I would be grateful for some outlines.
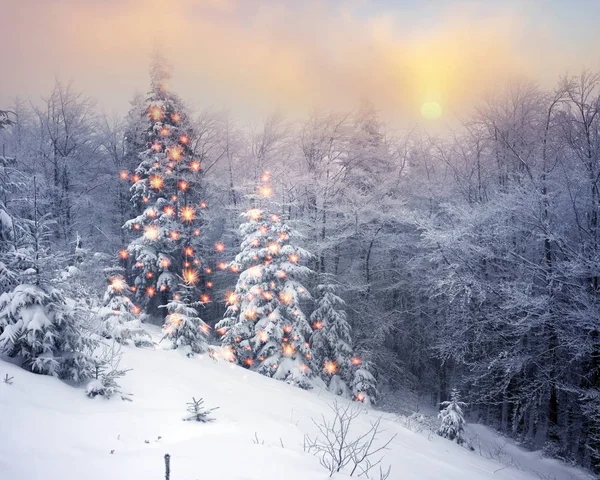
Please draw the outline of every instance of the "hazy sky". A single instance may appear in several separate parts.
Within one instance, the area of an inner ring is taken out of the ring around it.
[[[228,106],[240,115],[262,115],[275,109],[300,115],[315,106],[327,108],[355,107],[361,98],[368,98],[390,118],[417,118],[421,105],[430,100],[441,104],[446,114],[465,111],[486,92],[497,88],[513,78],[526,77],[551,86],[562,72],[578,73],[582,68],[600,69],[600,0],[347,0],[0,0],[0,31],[3,37],[0,52],[0,109],[18,95],[35,99],[49,92],[55,77],[68,81],[98,100],[104,111],[124,113],[134,92],[148,90],[147,70],[149,55],[154,46],[159,44],[174,66],[173,88],[195,108]]]

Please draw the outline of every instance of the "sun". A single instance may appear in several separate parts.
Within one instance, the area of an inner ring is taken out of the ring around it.
[[[422,105],[421,110],[421,114],[424,118],[428,120],[432,120],[439,119],[442,115],[442,108],[439,103],[435,102],[427,102]]]

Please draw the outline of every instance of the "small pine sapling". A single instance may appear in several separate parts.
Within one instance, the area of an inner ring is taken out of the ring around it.
[[[208,416],[214,411],[220,407],[216,407],[207,409],[203,406],[204,401],[201,397],[198,401],[193,397],[191,402],[187,403],[187,411],[191,414],[184,418],[184,421],[195,421],[205,423],[214,421],[215,419]]]
[[[120,386],[116,381],[124,376],[131,370],[119,368],[122,355],[119,347],[115,347],[116,343],[112,343],[114,344],[109,348],[105,346],[101,353],[93,358],[94,371],[93,378],[86,387],[86,395],[91,398],[98,396],[102,396],[108,400],[115,395],[120,395],[122,400],[131,401],[130,394],[123,393]]]
[[[450,401],[445,401],[441,403],[442,409],[437,416],[442,420],[437,434],[452,441],[456,440],[459,445],[464,443],[464,428],[467,423],[464,418],[463,409],[468,405],[460,400],[460,395],[457,389],[452,389]]]

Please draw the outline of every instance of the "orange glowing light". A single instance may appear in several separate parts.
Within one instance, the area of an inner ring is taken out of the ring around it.
[[[268,186],[261,186],[259,189],[259,193],[261,197],[266,198],[272,196],[273,192],[273,191],[272,187]]]
[[[324,363],[324,367],[323,367],[325,372],[331,375],[335,374],[338,370],[338,367],[336,363],[332,361],[328,361]]]
[[[133,305],[131,309],[132,313],[136,315],[140,314],[141,312],[141,308],[139,306]]]
[[[180,212],[180,216],[183,220],[187,222],[191,222],[196,218],[195,213],[195,209],[190,206],[186,206],[188,207],[183,207]]]
[[[268,233],[268,227],[263,225],[264,226],[259,227],[259,232],[264,234]]]
[[[207,282],[206,283],[206,287],[208,288],[212,288],[213,286],[213,282],[209,281]]]
[[[148,272],[146,275],[147,278],[153,278],[154,275],[153,272]]]
[[[260,240],[257,239],[253,239],[250,243],[251,246],[258,247],[260,244]]]
[[[174,297],[175,300],[180,300],[181,297],[180,294],[175,294]]]
[[[248,309],[245,314],[246,319],[253,320],[257,318],[257,314],[256,310],[252,309]]]
[[[267,342],[269,339],[269,335],[264,330],[260,330],[258,333],[258,339],[263,343]]]
[[[289,344],[285,344],[282,348],[282,351],[284,355],[288,356],[292,356],[295,352],[295,350],[293,346]]]
[[[114,290],[118,292],[122,292],[125,288],[126,287],[126,283],[122,276],[116,276],[112,278],[110,282],[111,286]]]
[[[230,271],[234,273],[237,273],[239,271],[239,267],[237,265],[233,265],[230,267]]]
[[[154,208],[150,208],[149,210],[148,208],[147,215],[151,218],[155,218],[157,216],[157,212]]]
[[[293,300],[293,296],[288,292],[282,292],[279,296],[280,301],[285,304],[289,304]]]
[[[190,169],[194,171],[194,172],[198,172],[201,168],[201,166],[200,162],[196,161],[192,161],[190,164]]]
[[[156,106],[152,106],[151,108],[150,106],[150,115],[153,120],[157,121],[162,119],[164,115],[163,111],[160,107]]]
[[[162,286],[161,284],[160,291],[166,291],[167,289],[167,285],[163,284]]]
[[[201,330],[204,334],[208,334],[210,331],[210,326],[206,324],[202,324],[200,328]]]
[[[151,148],[154,152],[158,152],[162,151],[162,144],[159,142],[153,142],[151,146]]]
[[[278,234],[278,238],[283,241],[287,240],[289,237],[288,233],[282,232]]]
[[[192,256],[194,253],[194,251],[192,247],[188,246],[187,245],[184,249],[184,254],[187,256]]]
[[[268,243],[267,247],[270,253],[274,255],[278,254],[280,249],[279,245],[276,243],[273,242],[269,244]]]
[[[169,237],[173,240],[178,240],[180,237],[180,233],[177,231],[172,231],[171,233],[170,231]]]
[[[162,258],[160,261],[160,266],[163,268],[167,268],[169,267],[171,263],[169,259],[165,258]]]
[[[205,202],[201,202],[200,204],[200,208],[205,209],[203,208],[207,208],[207,203]]]
[[[132,182],[135,183],[139,181],[141,177],[139,175],[135,174],[131,177]]]
[[[225,245],[222,243],[220,242],[215,244],[215,250],[218,252],[223,252],[225,249]]]
[[[357,401],[364,402],[365,398],[366,400],[366,395],[362,392],[360,392],[354,396]]]
[[[159,132],[161,136],[169,136],[170,132],[169,128],[166,127],[162,127]]]
[[[270,181],[270,172],[268,171],[266,171],[261,175],[260,180],[260,181],[265,183]]]
[[[296,263],[300,260],[299,255],[295,254],[292,254],[288,256],[289,261],[295,263]]]
[[[124,170],[119,173],[120,179],[124,180],[128,179],[129,175],[129,172]]]
[[[143,203],[148,203],[149,201],[149,197],[145,196],[142,199]]]
[[[145,235],[143,236],[149,240],[153,240],[153,241],[158,239],[160,235],[160,231],[158,227],[155,225],[150,225],[145,228],[144,234]]]
[[[197,270],[193,269],[184,269],[182,272],[182,276],[186,284],[191,285],[197,283],[199,276],[199,274]]]
[[[198,259],[194,259],[193,263],[196,265],[199,265],[200,264],[200,260]]]
[[[206,303],[210,302],[210,296],[207,294],[202,294],[200,297],[200,299],[202,303]]]
[[[360,365],[362,363],[360,358],[355,356],[351,359],[351,363],[354,365]]]
[[[174,215],[175,212],[174,207],[170,206],[166,206],[163,210],[163,211],[167,216],[171,216]]]
[[[182,118],[180,113],[173,113],[171,116],[172,121],[176,123],[178,123],[180,122]]]
[[[273,299],[273,293],[268,291],[263,293],[263,297],[267,300],[269,300]]]
[[[118,254],[121,259],[127,259],[129,255],[128,251],[125,249],[121,249],[123,250],[119,250]]]
[[[223,270],[227,269],[227,263],[225,262],[220,262],[217,264],[217,268],[221,270]]]
[[[183,191],[187,190],[189,186],[188,182],[181,180],[178,184],[178,189],[182,191]]]
[[[244,360],[244,363],[248,366],[252,366],[254,364],[254,360],[250,358],[248,358]]]
[[[156,292],[155,288],[153,287],[147,287],[146,290],[146,295],[150,297],[154,296]]]
[[[303,372],[305,372],[309,370],[309,367],[305,364],[301,364],[301,366],[300,367]]]
[[[150,183],[151,187],[157,190],[161,190],[164,185],[164,180],[161,176],[155,175],[154,175],[150,177]]]
[[[176,195],[172,195],[171,198],[172,201],[176,201],[178,200],[178,196]]]
[[[186,135],[181,135],[179,138],[180,143],[185,145],[189,143],[189,137]]]
[[[180,160],[181,159],[183,155],[183,151],[181,147],[179,146],[172,146],[168,151],[168,156],[171,160],[176,161]]]
[[[286,333],[290,333],[292,330],[292,326],[290,325],[285,325],[283,328],[284,332]]]
[[[193,232],[193,233],[195,236],[199,236],[201,233],[199,229],[195,229]]]
[[[249,218],[252,220],[257,221],[261,218],[262,214],[261,210],[256,208],[252,209],[250,209],[247,213],[248,218]]]
[[[282,279],[286,278],[287,274],[285,271],[279,270],[276,274],[277,277],[281,279]]]
[[[273,214],[272,216],[271,214],[271,218],[270,216],[271,221],[276,223],[280,221],[280,217],[277,215]]]
[[[320,321],[318,321],[313,324],[314,329],[318,330],[323,328],[323,323]]]
[[[137,261],[135,265],[138,269],[139,268],[143,267],[143,263],[138,261],[138,263]]]
[[[225,294],[227,303],[232,304],[236,303],[237,299],[237,295],[236,294],[232,292],[229,292]]]
[[[134,224],[133,226],[134,230],[140,230],[140,228],[141,228],[139,224]]]
[[[227,331],[228,330],[224,327],[222,328],[220,328],[216,330],[217,333],[221,335],[224,335]]]
[[[190,262],[186,261],[185,263],[184,261],[184,267],[186,268],[190,267],[191,263],[190,265]]]

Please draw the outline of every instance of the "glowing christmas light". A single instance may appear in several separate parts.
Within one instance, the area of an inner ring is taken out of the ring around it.
[[[275,288],[277,286],[276,283],[277,282],[272,282],[274,281],[270,282],[270,286],[271,288]]]
[[[253,309],[247,309],[245,313],[245,315],[246,319],[253,320],[257,318],[257,311]]]
[[[360,392],[354,396],[357,401],[364,402],[366,395],[362,392]]]
[[[169,259],[165,258],[162,258],[160,261],[160,266],[163,268],[167,268],[169,267],[171,263]]]
[[[220,262],[217,264],[217,268],[221,270],[226,270],[227,268],[227,263],[225,262]]]
[[[269,339],[269,335],[264,330],[260,330],[258,333],[258,338],[260,342],[266,343]]]
[[[194,172],[198,172],[201,168],[201,166],[200,162],[196,161],[192,161],[190,164],[190,169],[194,171]]]
[[[143,203],[148,203],[149,201],[149,197],[145,196],[142,199]]]
[[[324,371],[329,374],[331,375],[335,374],[338,370],[338,367],[336,363],[332,361],[328,361],[324,363]]]
[[[140,176],[136,174],[134,174],[131,178],[132,182],[135,183],[139,181],[140,180]]]
[[[151,146],[152,151],[157,152],[163,151],[162,150],[162,144],[159,142],[153,142]]]
[[[289,261],[295,263],[297,263],[299,260],[299,255],[295,254],[292,254],[288,256]]]
[[[288,233],[282,232],[278,234],[278,238],[283,241],[287,240],[289,237]]]
[[[144,235],[144,237],[148,239],[153,241],[158,239],[160,235],[160,231],[158,227],[154,225],[150,225],[145,228]]]
[[[172,195],[171,198],[172,201],[176,201],[178,200],[178,196],[176,195]]]
[[[154,175],[150,177],[150,183],[151,187],[157,190],[159,190],[163,188],[164,184],[164,180],[161,176],[155,175]]]
[[[300,367],[300,369],[304,372],[308,371],[309,369],[309,367],[305,364],[301,364]]]
[[[289,304],[293,300],[293,296],[288,292],[282,292],[279,296],[280,301],[285,304]]]
[[[250,358],[248,358],[244,360],[244,363],[248,366],[252,366],[254,364],[254,360]]]
[[[171,168],[169,168],[165,170],[165,173],[168,174],[172,174],[172,172],[173,172]]]
[[[194,259],[193,263],[196,265],[199,265],[200,264],[200,260],[198,259]]]
[[[193,233],[195,236],[199,236],[201,233],[199,229],[195,229],[193,232]]]
[[[154,106],[150,107],[150,116],[153,120],[157,121],[160,120],[164,117],[164,113],[162,109],[158,106]]]
[[[153,168],[158,169],[160,168],[160,164],[159,162],[155,162],[153,165]]]
[[[122,180],[124,180],[128,179],[129,175],[129,172],[124,170],[122,171],[121,171],[119,175]]]
[[[247,216],[252,220],[257,221],[261,218],[262,214],[261,210],[256,208],[252,209],[251,209],[247,212]]]
[[[225,245],[222,243],[220,242],[215,244],[215,250],[218,252],[223,252],[225,249]]]
[[[181,147],[179,146],[174,146],[168,149],[168,156],[171,160],[176,161],[180,160],[181,159],[183,155],[183,151]]]
[[[133,305],[131,309],[132,313],[135,315],[137,315],[141,313],[141,308],[139,306]]]
[[[281,270],[279,270],[276,274],[277,277],[281,279],[282,279],[286,278],[287,274],[285,271]]]
[[[163,210],[164,214],[168,215],[166,216],[170,216],[174,215],[175,211],[174,207],[170,206],[166,206]]]
[[[276,223],[280,221],[280,217],[277,215],[274,214],[270,216],[271,221]]]
[[[295,350],[293,346],[289,344],[285,344],[282,348],[282,351],[284,355],[288,356],[292,356],[295,352]]]
[[[314,329],[318,330],[323,328],[323,323],[319,321],[318,321],[313,324]]]
[[[161,136],[169,136],[170,132],[169,128],[165,127],[162,127],[159,132]]]
[[[270,172],[268,171],[266,171],[261,175],[260,180],[260,181],[265,183],[270,181]]]
[[[208,334],[210,331],[210,326],[206,324],[202,324],[200,328],[203,333]]]
[[[187,262],[184,262],[184,266],[185,268],[189,268],[191,265],[189,261],[185,261]]]
[[[208,288],[212,288],[213,286],[213,282],[209,281],[207,282],[206,283],[206,287]]]
[[[154,275],[153,272],[147,272],[146,277],[150,279],[151,277],[152,279]]]
[[[185,145],[189,143],[189,138],[188,136],[184,134],[179,137],[179,141],[180,143]]]
[[[273,242],[266,245],[270,253],[274,255],[278,254],[280,250],[280,248],[278,244]]]
[[[264,291],[263,296],[266,300],[270,300],[274,297],[272,292],[265,292]]]
[[[192,247],[190,246],[186,246],[184,249],[184,254],[187,256],[192,256],[194,253],[194,251]]]
[[[289,341],[288,337],[283,337],[282,340],[283,342],[287,342]]]
[[[181,296],[180,294],[175,294],[174,297],[175,300],[180,300]]]
[[[149,209],[148,208],[147,215],[151,218],[155,218],[157,215],[157,211],[153,208]]]
[[[210,274],[212,273],[212,269],[209,267],[208,267],[204,269],[205,273]]]
[[[138,261],[138,263],[137,261],[135,265],[138,269],[139,268],[143,267],[143,263]]]
[[[193,269],[184,269],[182,272],[182,276],[185,283],[189,285],[192,285],[198,282],[199,274],[197,270]]]
[[[260,244],[260,240],[257,239],[253,239],[250,243],[251,246],[258,247]]]
[[[209,303],[210,301],[210,296],[207,294],[202,294],[200,297],[201,302],[204,303]]]
[[[308,354],[305,354],[305,358],[309,359],[311,358],[311,354],[310,353],[306,353]]]
[[[195,214],[195,210],[192,206],[187,206],[182,208],[180,212],[180,216],[183,220],[187,222],[191,222],[196,218]]]
[[[174,240],[178,240],[180,237],[180,233],[177,231],[171,231],[169,235],[170,239]]]
[[[172,121],[176,123],[182,122],[181,121],[182,118],[180,113],[173,113],[171,116]]]
[[[111,286],[114,290],[118,292],[122,292],[125,288],[126,287],[126,283],[122,276],[116,276],[112,278],[110,282]]]
[[[235,293],[231,292],[227,292],[225,295],[226,301],[227,303],[232,304],[236,303],[237,299],[237,295]]]
[[[286,333],[290,333],[292,330],[292,326],[290,325],[285,325],[283,328],[284,332]]]
[[[146,295],[150,297],[154,296],[156,292],[155,288],[153,287],[147,287],[146,290]]]
[[[360,358],[355,356],[351,359],[351,363],[354,365],[360,365],[362,363]]]
[[[178,184],[178,189],[182,191],[183,191],[187,190],[189,186],[188,182],[181,180]]]
[[[227,331],[227,329],[223,327],[224,328],[217,329],[216,332],[220,335],[224,335]]]
[[[268,227],[266,226],[262,226],[260,227],[259,228],[259,232],[264,234],[268,233]]]
[[[134,224],[133,226],[134,230],[140,230],[140,228],[141,228],[139,224]]]
[[[123,250],[119,250],[118,254],[121,259],[127,259],[129,255],[128,251],[125,249],[121,249]]]
[[[237,273],[239,271],[239,267],[237,265],[233,265],[230,267],[230,271],[234,273]]]
[[[130,289],[132,292],[136,292],[137,291],[137,287],[135,286],[131,286]]]
[[[267,198],[273,195],[273,191],[272,187],[268,186],[261,186],[259,189],[259,193],[261,197],[266,198]]]

